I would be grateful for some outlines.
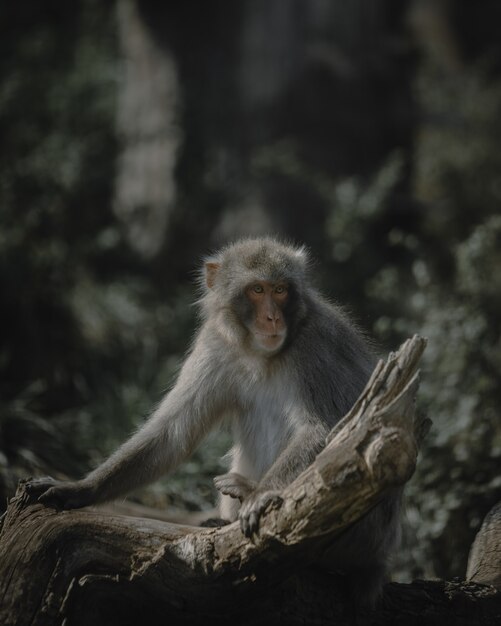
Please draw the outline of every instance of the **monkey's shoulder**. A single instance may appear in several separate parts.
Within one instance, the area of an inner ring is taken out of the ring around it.
[[[361,359],[372,360],[372,350],[370,342],[344,308],[319,296],[309,304],[307,315],[299,326],[295,341],[291,342],[291,346],[297,351],[304,354],[313,350],[319,355],[323,355],[327,358],[340,357],[344,353],[356,352]]]

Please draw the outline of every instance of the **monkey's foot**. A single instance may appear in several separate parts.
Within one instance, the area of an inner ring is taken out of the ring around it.
[[[235,472],[225,474],[214,477],[214,483],[217,489],[223,494],[239,500],[242,502],[249,497],[251,493],[255,491],[257,484],[253,481]]]
[[[259,519],[267,507],[271,505],[278,505],[282,503],[282,499],[278,491],[254,491],[243,503],[238,515],[242,532],[245,536],[250,538],[253,534],[258,534],[259,528]]]
[[[228,520],[221,518],[208,518],[201,523],[200,526],[206,528],[219,528],[223,526],[229,525],[231,523],[230,520]]]

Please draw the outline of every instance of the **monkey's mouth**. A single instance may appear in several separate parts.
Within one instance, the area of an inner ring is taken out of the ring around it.
[[[266,352],[271,353],[275,352],[280,349],[285,339],[285,333],[281,332],[275,333],[270,333],[255,331],[254,334],[255,340],[257,344],[260,349]]]
[[[282,342],[285,337],[285,333],[281,332],[273,333],[268,333],[257,331],[254,333],[259,341],[272,342]]]

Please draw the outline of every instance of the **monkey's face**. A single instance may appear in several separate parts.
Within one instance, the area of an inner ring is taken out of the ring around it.
[[[245,324],[250,334],[252,348],[258,352],[271,355],[279,351],[284,344],[287,334],[287,326],[284,314],[284,310],[288,302],[289,296],[288,285],[284,282],[272,282],[261,280],[257,280],[248,285],[243,292],[246,300],[248,313],[245,320]]]
[[[307,259],[305,251],[281,244],[269,238],[243,240],[229,246],[205,262],[204,271],[205,293],[202,301],[204,317],[212,320],[213,325],[228,342],[239,349],[268,357],[275,355],[291,343],[296,336],[301,323],[306,317],[306,281]]]

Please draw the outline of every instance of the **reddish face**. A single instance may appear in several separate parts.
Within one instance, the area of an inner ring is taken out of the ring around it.
[[[266,281],[255,281],[246,288],[245,293],[248,300],[252,305],[254,313],[250,328],[253,338],[254,347],[263,352],[270,353],[277,352],[282,346],[288,333],[283,311],[289,297],[287,284],[283,282],[274,283]]]

